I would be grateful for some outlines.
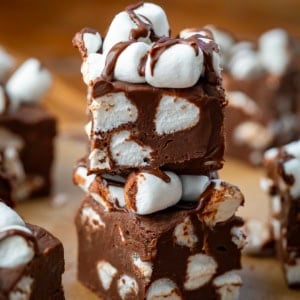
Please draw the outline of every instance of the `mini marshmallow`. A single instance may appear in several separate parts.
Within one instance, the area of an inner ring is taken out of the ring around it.
[[[250,219],[245,222],[244,229],[245,233],[247,237],[247,243],[244,249],[245,254],[255,255],[260,254],[260,253],[267,244],[273,240],[272,229],[269,223],[256,219]]]
[[[1,215],[0,222],[0,231],[5,227],[14,225],[25,226],[25,223],[19,215],[12,209],[2,202],[0,202],[0,217]]]
[[[146,261],[142,261],[138,254],[133,254],[132,257],[133,264],[144,278],[145,278],[147,282],[150,282],[153,270],[153,263]]]
[[[81,72],[83,76],[83,81],[88,85],[89,85],[95,82],[97,78],[99,78],[101,75],[105,65],[105,58],[102,54],[96,53],[90,53],[87,58],[82,64],[81,68]]]
[[[135,42],[126,47],[121,53],[118,58],[115,65],[114,74],[114,78],[117,80],[134,83],[145,83],[145,77],[139,74],[139,67],[143,58],[146,56],[150,46],[145,43],[141,42]]]
[[[299,159],[300,159],[300,141],[298,140],[299,141],[295,141],[288,144],[284,146],[283,147],[284,150],[289,154],[294,156]]]
[[[122,187],[110,185],[108,187],[109,194],[109,198],[110,202],[114,203],[116,207],[121,207],[121,208],[126,206],[124,194],[124,188]]]
[[[6,96],[3,88],[0,84],[0,114],[2,114],[6,111],[7,107]]]
[[[182,198],[183,201],[197,201],[200,199],[199,198],[209,185],[210,181],[209,177],[202,175],[198,176],[194,175],[180,175],[180,177],[182,184],[183,191]]]
[[[31,244],[29,244],[27,240],[20,235],[16,234],[5,237],[0,241],[0,268],[14,268],[26,264],[32,260],[35,254],[35,252]],[[14,230],[23,231],[27,233],[31,234],[30,230],[24,226],[14,225],[12,226],[3,227],[0,231],[0,234],[5,231]]]
[[[214,183],[214,187],[212,188],[210,198],[207,202],[201,213],[198,217],[202,220],[210,227],[214,227],[217,223],[226,221],[232,217],[235,213],[240,205],[242,205],[244,201],[244,197],[239,188],[224,181],[217,179],[211,181]]]
[[[161,299],[168,300],[182,300],[182,297],[180,296],[180,292],[176,284],[171,280],[167,278],[162,278],[153,282],[148,289],[146,295],[146,300],[163,300]]]
[[[102,44],[102,40],[100,35],[99,32],[93,32],[95,33],[89,32],[84,32],[83,35],[83,40],[84,46],[87,52],[87,56],[88,55],[92,53],[96,53],[100,49]]]
[[[97,269],[99,278],[103,288],[107,291],[110,287],[115,275],[117,274],[118,270],[109,263],[105,261],[99,261],[97,265]]]
[[[244,50],[238,51],[231,59],[229,64],[229,68],[231,73],[236,79],[241,80],[251,79],[256,78],[261,75],[263,74],[263,69],[257,53],[251,50]]]
[[[97,214],[95,210],[91,207],[84,207],[82,211],[81,210],[81,215],[82,223],[84,224],[88,224],[91,228],[95,230],[102,226],[103,227],[107,226],[106,225],[102,220],[99,214]]]
[[[182,44],[178,43],[171,46],[164,50],[161,54],[152,71],[151,64],[152,64],[151,49],[146,62],[145,74],[146,82],[154,87],[163,88],[186,88],[194,86],[199,79],[203,69],[203,60],[204,60],[202,51],[199,47],[197,55],[193,46]]]
[[[229,271],[225,273],[216,277],[213,281],[213,285],[216,287],[218,296],[219,294],[220,300],[238,300],[239,298],[239,293],[240,287],[242,284],[242,280],[240,276],[233,271]]]
[[[292,175],[294,180],[293,184],[290,186],[289,191],[291,195],[294,199],[298,198],[300,195],[300,171],[299,173],[300,167],[300,160],[296,158],[295,159],[291,159],[285,162],[284,162],[283,166],[285,174],[290,175]]]
[[[102,148],[104,149],[94,149],[90,152],[89,156],[90,168],[92,170],[106,170],[111,168],[110,163],[106,148]]]
[[[285,264],[284,266],[285,272],[285,276],[287,281],[289,285],[295,285],[300,283],[300,259],[298,258],[297,257],[294,264]]]
[[[198,242],[198,238],[196,234],[195,233],[194,226],[191,221],[190,217],[186,217],[182,223],[176,225],[175,229],[173,234],[175,243],[181,246],[185,246],[192,249],[197,243]]]
[[[132,137],[130,131],[124,130],[113,134],[111,140],[110,147],[110,151],[112,159],[113,159],[115,164],[119,166],[127,166],[136,167],[147,166],[151,160],[152,156],[152,149],[149,147],[142,144],[141,142],[137,141]]]
[[[233,226],[230,232],[232,237],[232,239],[231,237],[232,242],[236,245],[238,249],[242,249],[247,244],[246,240],[246,236],[243,230],[239,227],[234,226],[234,228]]]
[[[93,132],[106,132],[119,127],[124,124],[132,123],[136,121],[138,117],[138,111],[136,107],[126,96],[124,92],[120,92],[116,93],[110,93],[98,98],[94,99],[88,109],[92,112],[93,118]]]
[[[128,299],[129,295],[130,296],[132,297],[133,295],[137,296],[138,292],[138,285],[135,279],[127,275],[122,275],[118,280],[117,282],[118,290],[120,296],[122,300]]]
[[[2,79],[6,74],[13,66],[14,65],[14,61],[13,57],[6,52],[1,46],[0,48],[0,79]]]
[[[216,272],[218,266],[215,260],[210,256],[201,253],[190,256],[188,259],[188,263],[186,273],[186,280],[184,283],[184,288],[187,290],[194,290],[199,288],[209,282],[213,276]]]
[[[212,32],[214,39],[218,45],[219,45],[221,50],[224,54],[228,52],[234,44],[235,41],[233,37],[230,33],[220,29],[218,29],[215,27],[210,25],[206,27]]]
[[[155,119],[155,128],[158,135],[168,134],[173,133],[191,128],[197,125],[199,121],[200,117],[200,108],[186,99],[178,97],[168,96],[170,95],[164,95],[161,99],[157,108]]]
[[[51,84],[52,80],[50,73],[45,69],[37,59],[31,58],[24,62],[14,73],[10,78],[7,83],[6,87],[7,93],[11,101],[11,108],[16,109],[21,102],[34,102],[38,101],[49,88]]]
[[[286,31],[282,29],[274,29],[264,33],[259,39],[258,44],[259,42],[260,59],[261,63],[267,71],[276,75],[280,76],[285,72],[287,67],[290,62],[291,57],[291,53],[289,51],[289,37]]]
[[[259,113],[259,109],[255,101],[249,97],[249,96],[244,93],[240,91],[229,91],[226,93],[228,98],[229,104],[228,102],[229,107],[233,107],[239,109],[244,112],[248,115],[256,115]]]
[[[182,191],[182,187],[181,182],[179,178],[175,173],[169,172],[164,172],[169,178],[171,182],[166,182],[161,178],[150,173],[141,171],[136,173],[133,173],[129,176],[125,185],[125,199],[127,207],[129,210],[141,215],[150,214],[167,208],[174,205],[181,199]]]
[[[25,300],[30,299],[32,288],[33,278],[29,276],[23,276],[16,284],[13,290],[9,294],[9,300]]]

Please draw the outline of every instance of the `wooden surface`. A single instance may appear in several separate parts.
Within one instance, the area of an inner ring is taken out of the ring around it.
[[[83,142],[82,135],[78,134],[78,130],[69,129],[63,131],[57,142],[57,158],[55,168],[55,189],[53,197],[49,199],[41,199],[18,204],[17,211],[24,217],[26,221],[39,225],[47,229],[55,235],[63,242],[65,250],[66,271],[63,277],[64,288],[67,300],[92,300],[97,299],[94,295],[82,286],[76,280],[76,263],[77,243],[74,222],[74,217],[83,197],[83,193],[76,187],[74,187],[71,181],[71,174],[74,163],[84,152],[86,146]],[[300,299],[300,291],[289,290],[285,285],[278,261],[273,258],[266,258],[262,259],[243,257],[243,269],[240,273],[244,282],[241,292],[240,300],[293,300]],[[256,216],[263,218],[267,215],[267,202],[265,197],[258,187],[258,181],[261,175],[261,171],[253,168],[249,168],[237,162],[232,161],[228,161],[224,170],[221,175],[227,180],[240,186],[246,196],[246,206],[240,211],[240,215],[253,217]]]

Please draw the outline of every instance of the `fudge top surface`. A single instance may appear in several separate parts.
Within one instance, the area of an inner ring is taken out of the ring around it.
[[[189,30],[183,31],[175,38],[170,38],[170,29],[167,17],[163,9],[155,4],[143,2],[129,6],[115,16],[104,39],[95,29],[85,28],[76,34],[73,40],[74,46],[78,48],[84,61],[81,69],[85,83],[89,86],[93,86],[96,82],[103,81],[122,81],[136,84],[141,83],[146,83],[153,87],[160,88],[174,88],[178,89],[187,88],[206,82],[215,85],[220,85],[221,81],[220,76],[221,75],[219,49],[209,29],[203,28],[191,34]]]

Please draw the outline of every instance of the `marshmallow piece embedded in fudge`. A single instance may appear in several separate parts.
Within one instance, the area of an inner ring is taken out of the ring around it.
[[[93,83],[96,79],[100,77],[105,65],[105,58],[102,54],[96,53],[92,53],[88,55],[87,59],[83,61],[81,68],[81,72],[83,76],[84,81],[87,85]]]
[[[14,61],[13,57],[6,52],[1,46],[0,48],[0,79],[2,79],[6,74],[13,66],[14,65]]]
[[[145,171],[140,171],[132,174],[127,179],[124,189],[126,205],[129,210],[141,215],[150,214],[154,212],[159,211],[176,204],[181,199],[182,191],[182,187],[180,179],[175,173],[169,172],[160,173],[156,174]]]
[[[37,59],[32,58],[25,61],[9,79],[6,86],[7,93],[11,101],[11,107],[13,110],[16,109],[21,102],[34,102],[39,100],[48,89],[50,86],[52,81],[50,73],[45,69]]]
[[[212,187],[208,187],[211,189],[211,193],[209,193],[209,200],[204,202],[203,207],[199,216],[209,227],[214,227],[217,223],[226,221],[232,217],[240,206],[243,205],[244,199],[243,195],[237,187],[221,180],[217,179],[212,179]]]

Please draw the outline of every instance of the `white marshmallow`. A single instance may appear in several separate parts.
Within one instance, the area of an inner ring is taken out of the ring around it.
[[[216,27],[212,26],[207,26],[208,29],[212,32],[214,39],[219,46],[220,46],[221,52],[225,54],[226,53],[229,51],[234,44],[235,41],[234,40],[233,36],[227,32],[223,30],[217,29]]]
[[[273,216],[277,216],[281,213],[282,209],[281,197],[279,195],[275,195],[271,197],[271,212]]]
[[[133,22],[128,14],[128,13],[123,11],[116,15],[112,21],[109,28],[105,38],[103,42],[103,53],[106,55],[113,46],[118,43],[124,41],[128,41],[132,38],[130,36],[132,28],[133,29],[137,29],[137,25]],[[144,41],[150,42],[150,41],[147,36]]]
[[[97,269],[99,278],[103,288],[106,290],[107,290],[110,288],[112,281],[114,277],[117,273],[117,269],[114,267],[109,263],[105,261],[99,261],[97,264]]]
[[[127,275],[123,275],[118,279],[117,284],[118,288],[118,292],[122,300],[127,299],[127,296],[131,296],[132,297],[133,295],[137,296],[138,292],[138,285],[135,279]]]
[[[247,237],[247,243],[244,249],[244,252],[248,254],[259,254],[260,252],[263,248],[268,242],[272,241],[273,238],[270,224],[256,219],[250,219],[248,220],[247,220],[244,226],[245,233]]]
[[[284,172],[288,175],[292,175],[294,179],[294,181],[293,185],[289,188],[291,196],[294,198],[298,198],[300,195],[300,160],[296,158],[295,159],[291,159],[283,163]]]
[[[0,79],[2,79],[6,74],[13,66],[14,65],[14,61],[13,57],[6,52],[1,46],[0,48]]]
[[[232,237],[231,239],[233,243],[237,246],[238,249],[242,249],[247,244],[246,240],[246,236],[241,228],[239,227],[233,226],[235,227],[232,227],[230,232]]]
[[[114,203],[116,207],[124,207],[126,206],[124,194],[124,188],[122,187],[110,185],[108,187],[109,194],[109,198],[110,202]]]
[[[99,214],[97,214],[95,210],[91,207],[84,207],[81,212],[81,220],[83,224],[87,224],[94,230],[95,230],[102,226],[103,227],[107,226],[106,225],[102,220]]]
[[[233,133],[233,137],[236,143],[240,145],[246,145],[252,148],[259,150],[263,150],[269,146],[272,142],[274,137],[274,133],[270,128],[266,127],[262,124],[256,122],[250,121],[247,121],[240,123],[235,129]]]
[[[290,284],[299,284],[300,282],[300,259],[298,258],[297,257],[295,264],[285,264],[284,266],[286,279],[289,285]]]
[[[184,283],[184,288],[187,290],[194,290],[199,288],[209,282],[213,276],[216,272],[218,266],[215,260],[210,256],[201,253],[190,256],[188,259],[188,263],[186,273],[186,279]]]
[[[225,221],[229,219],[234,215],[237,210],[239,206],[243,204],[244,199],[243,195],[237,187],[228,183],[218,179],[211,180],[215,185],[211,192],[210,200],[206,204],[206,205],[203,209],[201,214],[199,215],[200,219],[204,221],[209,227],[214,227],[217,223]]]
[[[238,274],[237,275],[234,271],[230,271],[220,275],[213,280],[213,285],[215,286],[217,290],[217,294],[220,296],[220,300],[238,300],[239,298],[239,293],[240,287],[242,284],[242,280]]]
[[[177,286],[174,282],[167,278],[162,278],[153,282],[148,289],[146,295],[146,300],[182,300],[179,290]]]
[[[84,47],[86,48],[87,54],[88,55],[92,53],[96,53],[101,47],[102,43],[102,40],[100,34],[97,32],[93,33],[89,32],[85,32],[84,34],[83,32],[83,39]]]
[[[37,59],[31,58],[24,62],[14,73],[10,78],[7,83],[6,88],[8,94],[11,101],[11,108],[16,109],[21,102],[35,102],[39,100],[49,88],[51,84],[52,80],[50,73],[45,69]]]
[[[16,234],[15,235],[9,236],[5,238],[0,241],[0,268],[12,268],[27,264],[29,262],[32,260],[35,254],[33,247],[29,244],[27,240],[20,235]],[[13,225],[15,226],[9,226],[2,228],[0,232],[2,232],[16,229],[17,230],[23,231],[30,234],[30,230],[23,226]]]
[[[2,86],[0,86],[0,114],[4,113],[6,109],[6,98],[4,90]]]
[[[181,199],[182,191],[182,187],[181,182],[179,178],[175,173],[169,172],[164,173],[170,178],[170,182],[167,182],[160,178],[150,173],[140,171],[142,172],[133,173],[128,179],[125,185],[125,199],[128,209],[138,214],[143,215],[150,214],[164,209],[174,205]],[[136,194],[132,196],[131,190],[132,186],[136,186]]]
[[[161,99],[157,108],[155,119],[155,127],[156,131],[159,135],[168,134],[180,131],[191,128],[197,125],[199,121],[200,117],[200,109],[194,104],[183,98],[179,98],[167,95],[164,95]]]
[[[286,31],[282,29],[274,29],[264,33],[259,39],[258,44],[259,42],[260,59],[261,63],[265,68],[269,72],[279,76],[283,74],[286,70],[291,58],[291,55],[289,51],[289,37]]]
[[[294,156],[299,159],[300,159],[300,141],[298,140],[299,141],[295,141],[288,144],[284,146],[283,147],[284,150],[289,154]]]
[[[144,278],[147,281],[145,282],[150,282],[153,270],[153,264],[150,262],[146,261],[142,261],[138,254],[133,254],[132,257],[133,264]]]
[[[91,139],[92,125],[92,121],[88,122],[84,127],[84,130],[88,138]]]
[[[105,58],[102,54],[96,53],[90,53],[87,58],[82,64],[81,68],[81,72],[83,76],[83,81],[88,85],[94,83],[101,75],[105,65]]]
[[[154,67],[152,75],[151,65],[152,59],[149,53],[146,64],[145,73],[146,82],[154,87],[165,88],[186,88],[194,86],[199,79],[203,69],[203,54],[201,49],[198,49],[198,55],[196,55],[195,50],[192,46],[184,44],[176,44],[169,47],[161,54]]]
[[[12,209],[2,202],[0,202],[0,217],[1,215],[0,222],[0,231],[4,228],[8,226],[17,225],[21,226],[25,226],[25,223],[19,215]]]
[[[146,20],[149,20],[152,26],[154,32],[156,36],[161,37],[163,36],[168,37],[169,35],[169,26],[167,17],[163,9],[159,6],[155,4],[147,2],[140,6],[136,9],[134,11],[138,16],[142,16],[146,18]]]
[[[221,68],[222,63],[221,62],[221,58],[220,54],[214,51],[213,53],[212,51],[212,62],[213,68],[215,72],[218,76],[221,76],[222,70],[222,66]]]
[[[12,146],[9,146],[5,148],[4,153],[4,165],[5,169],[7,172],[7,174],[14,178],[18,183],[23,183],[26,178],[26,176],[23,164],[19,156],[19,150]]]
[[[150,46],[145,43],[141,42],[135,42],[126,47],[124,51],[122,51],[117,60],[115,65],[114,74],[114,78],[117,80],[134,83],[141,83],[145,82],[145,77],[139,74],[139,67],[141,63],[142,58],[146,55],[150,47]]]
[[[110,169],[110,163],[106,148],[102,148],[104,149],[94,149],[90,152],[89,156],[90,168],[92,170],[105,170]]]
[[[273,231],[273,233],[275,240],[280,240],[281,238],[281,232],[282,230],[281,223],[278,219],[274,218],[272,218],[271,223]]]
[[[240,50],[232,57],[230,62],[229,64],[229,68],[232,75],[239,80],[243,80],[256,78],[262,74],[263,73],[263,69],[257,53],[251,50]]]
[[[267,151],[265,151],[264,155],[264,159],[267,160],[271,160],[275,159],[275,158],[279,153],[279,152],[278,148],[272,148],[268,149]]]
[[[181,246],[185,246],[189,248],[193,248],[197,243],[198,242],[198,238],[194,231],[194,227],[190,219],[190,217],[186,217],[182,223],[176,225],[173,235],[174,235],[174,239],[175,243]]]
[[[33,278],[29,276],[23,276],[17,283],[14,288],[9,294],[9,300],[29,300],[31,295],[32,289]]]
[[[82,166],[78,167],[77,167],[74,173],[73,178],[74,183],[80,187],[85,193],[89,192],[89,189],[94,180],[95,180],[96,176],[95,174],[87,175],[87,168],[85,167],[80,167]]]
[[[201,176],[193,175],[180,175],[180,177],[182,184],[183,192],[182,196],[182,200],[187,201],[197,201],[200,199],[199,198],[206,189],[210,183],[210,181],[209,177],[200,175]]]
[[[138,111],[136,107],[126,96],[124,92],[119,92],[117,93],[110,93],[98,98],[94,99],[89,107],[89,108],[93,115],[93,132],[106,132],[119,127],[121,125],[135,122],[138,117]]]
[[[225,94],[227,94],[228,102],[229,107],[233,107],[241,110],[247,114],[248,115],[254,115],[258,114],[259,110],[259,109],[255,101],[249,97],[249,96],[244,93],[240,91],[229,91]]]
[[[149,147],[135,141],[134,137],[132,137],[129,131],[124,130],[113,134],[111,139],[110,148],[111,155],[116,165],[121,166],[126,166],[139,167],[148,165],[152,158],[152,149]]]

